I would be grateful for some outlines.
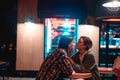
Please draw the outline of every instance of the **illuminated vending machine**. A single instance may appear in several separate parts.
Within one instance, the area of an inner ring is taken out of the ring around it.
[[[66,18],[68,19],[64,18],[45,18],[45,22],[44,35],[45,33],[44,38],[44,58],[46,58],[49,54],[50,56],[51,52],[55,50],[58,46],[59,40],[62,35],[67,36],[73,37],[74,41],[74,46],[76,44],[77,38],[77,29],[79,24],[79,20],[78,19],[74,19]],[[71,55],[75,53],[76,50],[73,50],[73,53],[72,51]]]

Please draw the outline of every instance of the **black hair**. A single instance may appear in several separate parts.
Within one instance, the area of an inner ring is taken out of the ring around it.
[[[68,46],[73,40],[73,38],[68,36],[61,36],[60,40],[59,41],[58,48],[60,48],[68,50]]]

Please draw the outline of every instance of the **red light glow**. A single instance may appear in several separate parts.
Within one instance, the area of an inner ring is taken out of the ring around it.
[[[112,22],[120,22],[120,19],[103,19],[103,21]]]

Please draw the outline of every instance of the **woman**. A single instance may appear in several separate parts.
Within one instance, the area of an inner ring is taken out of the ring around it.
[[[73,50],[74,46],[73,41],[73,39],[69,37],[62,36],[59,42],[58,47],[57,49],[52,52],[52,54],[47,57],[41,66],[36,78],[36,80],[63,80],[62,77],[67,77],[73,73],[74,73],[74,71],[72,67],[72,64],[70,63],[68,58],[67,55],[71,55],[69,53]]]
[[[95,60],[93,53],[90,51],[89,50],[92,46],[92,42],[90,38],[85,36],[81,36],[76,44],[76,49],[77,47],[78,51],[74,56],[73,54],[72,58],[74,62],[73,63],[74,65],[73,66],[75,71],[79,73],[80,72],[81,74],[81,72],[83,73],[86,72],[84,73],[88,72],[92,73],[92,78],[90,79],[86,79],[89,80],[102,80],[100,78],[100,74],[99,74],[97,66]]]

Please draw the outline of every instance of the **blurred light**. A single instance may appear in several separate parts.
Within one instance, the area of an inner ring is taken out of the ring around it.
[[[103,21],[107,21],[110,22],[108,21],[115,22],[120,22],[120,19],[103,19]]]
[[[68,32],[64,32],[63,35],[67,35],[66,36],[71,34]]]
[[[120,34],[115,34],[115,37],[114,35],[113,40],[120,40]]]
[[[107,7],[120,7],[120,2],[118,1],[110,1],[112,2],[107,2],[102,5],[102,6]]]
[[[30,25],[30,26],[34,24],[35,23],[29,22],[25,22],[26,25]]]
[[[47,35],[47,45],[48,49],[47,47],[47,53],[50,52],[51,46],[51,24],[50,19],[47,19],[47,27],[48,25],[47,29],[47,33],[46,31]]]
[[[102,6],[107,8],[108,10],[113,11],[118,11],[120,6],[120,2],[115,0],[116,1],[107,2],[103,4],[102,5]]]
[[[26,21],[23,23],[28,24],[33,24],[34,23],[32,18],[28,18],[24,20]]]
[[[71,27],[71,23],[69,22],[65,22],[65,24],[64,22],[62,26],[65,28],[70,28]]]
[[[69,21],[69,19],[67,18],[65,18],[65,21]]]

